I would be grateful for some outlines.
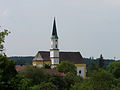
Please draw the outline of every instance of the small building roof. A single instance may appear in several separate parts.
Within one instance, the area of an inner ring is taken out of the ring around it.
[[[60,61],[69,61],[74,63],[75,64],[83,64],[84,62],[84,61],[80,53],[81,52],[59,52],[59,57]],[[43,60],[46,61],[50,61],[50,52],[48,51],[39,51],[33,60],[34,61],[40,61],[38,60],[43,61]]]
[[[24,65],[16,65],[15,68],[17,72],[21,71],[22,70],[27,66]]]
[[[66,75],[62,72],[56,71],[58,70],[48,69],[44,69],[44,73],[45,72],[51,75],[61,76],[65,76]]]

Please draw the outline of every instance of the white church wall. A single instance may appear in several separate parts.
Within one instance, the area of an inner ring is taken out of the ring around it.
[[[85,78],[85,67],[77,67],[77,75],[79,75],[84,78]]]
[[[51,61],[52,64],[59,64],[59,58],[52,58]]]
[[[59,51],[55,50],[57,51],[50,51],[50,57],[59,57]]]

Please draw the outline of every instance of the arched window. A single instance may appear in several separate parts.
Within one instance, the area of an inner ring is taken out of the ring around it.
[[[81,70],[79,70],[79,74],[81,74]]]

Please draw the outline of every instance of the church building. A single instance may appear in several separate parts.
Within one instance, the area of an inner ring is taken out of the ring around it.
[[[51,46],[50,51],[38,51],[38,52],[34,59],[33,60],[32,64],[34,65],[32,66],[36,66],[41,67],[45,64],[52,66],[50,67],[53,68],[55,67],[63,61],[68,61],[74,63],[77,68],[77,75],[79,75],[84,78],[86,78],[86,64],[85,64],[83,59],[80,53],[81,52],[63,52],[59,51],[58,44],[58,39],[59,39],[57,34],[56,23],[55,18],[54,20],[52,33],[51,40]]]

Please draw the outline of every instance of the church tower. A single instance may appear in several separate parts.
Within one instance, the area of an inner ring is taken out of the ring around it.
[[[58,65],[59,63],[59,55],[58,42],[58,37],[57,33],[56,24],[55,18],[54,17],[53,28],[51,39],[51,43],[50,54],[51,64],[52,64],[51,68],[57,67],[55,66]]]

